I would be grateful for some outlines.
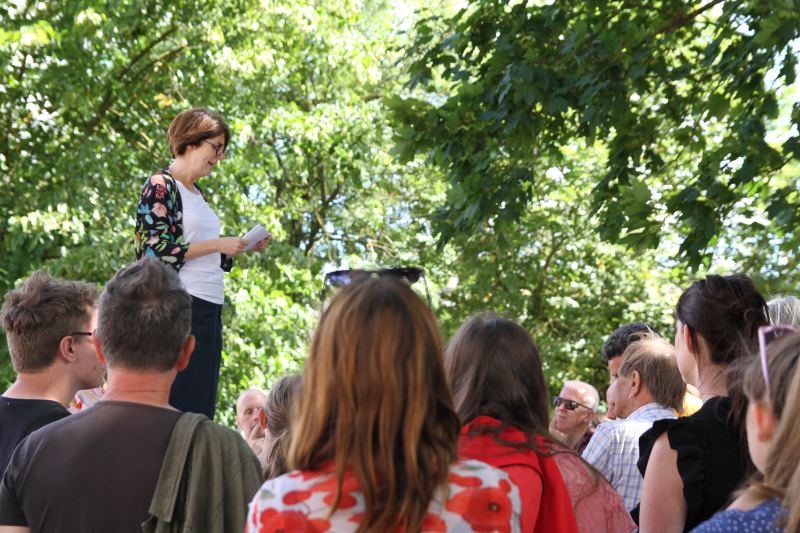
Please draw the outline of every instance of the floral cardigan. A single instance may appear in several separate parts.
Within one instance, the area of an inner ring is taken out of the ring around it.
[[[146,256],[158,258],[178,270],[185,264],[185,255],[189,247],[189,243],[183,243],[182,206],[181,196],[175,181],[171,176],[167,168],[151,176],[144,185],[137,209],[135,236],[134,234],[136,258],[138,260]],[[232,265],[232,258],[227,258],[225,254],[221,254],[221,267],[223,271],[230,272]],[[205,196],[200,188],[195,185],[198,189],[205,200]]]

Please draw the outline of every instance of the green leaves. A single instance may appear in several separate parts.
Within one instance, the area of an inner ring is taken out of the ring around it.
[[[768,204],[767,189],[752,183],[772,179],[787,163],[775,146],[768,144],[767,127],[780,116],[780,83],[764,83],[777,72],[785,83],[794,82],[796,58],[788,43],[799,35],[800,14],[780,2],[753,3],[731,2],[721,11],[703,9],[703,2],[664,2],[657,8],[620,2],[560,2],[550,5],[502,4],[502,8],[490,0],[474,0],[465,15],[437,21],[437,32],[420,33],[418,44],[407,49],[410,72],[427,71],[427,91],[438,94],[437,119],[433,124],[422,110],[391,110],[394,128],[413,127],[397,137],[403,162],[416,155],[440,154],[427,162],[446,171],[450,182],[463,187],[465,202],[445,205],[437,214],[440,247],[460,232],[468,232],[504,211],[503,206],[527,201],[523,192],[528,180],[518,178],[518,169],[530,169],[530,179],[542,180],[535,167],[544,158],[578,142],[592,147],[598,141],[609,148],[605,172],[597,176],[593,206],[598,234],[612,242],[624,242],[639,250],[657,245],[666,226],[657,220],[675,213],[683,240],[680,257],[691,265],[700,265],[735,202],[747,197]],[[688,182],[710,192],[700,219],[693,205],[669,200]],[[675,212],[657,204],[642,186],[657,189]],[[465,79],[488,89],[478,97],[465,90]],[[716,188],[704,183],[706,169],[715,169]],[[493,184],[489,190],[478,186],[487,175]],[[784,152],[794,154],[795,143],[787,141]],[[453,139],[453,124],[459,124],[457,139]],[[741,32],[742,24],[756,32]]]

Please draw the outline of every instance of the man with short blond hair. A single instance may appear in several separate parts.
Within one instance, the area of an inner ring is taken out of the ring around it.
[[[9,291],[5,296],[0,315],[0,322],[6,335],[13,366],[18,375],[14,384],[0,396],[0,477],[4,471],[14,449],[28,434],[52,422],[68,416],[67,406],[78,391],[102,385],[105,368],[98,359],[91,337],[96,324],[96,308],[99,292],[94,284],[55,278],[42,271],[36,271],[17,289]]]

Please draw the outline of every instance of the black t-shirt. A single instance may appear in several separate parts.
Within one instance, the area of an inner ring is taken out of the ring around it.
[[[69,416],[67,409],[58,402],[51,400],[8,398],[0,395],[0,479],[17,445],[30,433],[48,424]]]
[[[14,452],[0,486],[0,525],[30,527],[32,533],[64,531],[99,532],[142,532],[141,524],[149,518],[149,509],[173,430],[182,412],[142,404],[102,400],[85,411],[51,424],[27,438]]]

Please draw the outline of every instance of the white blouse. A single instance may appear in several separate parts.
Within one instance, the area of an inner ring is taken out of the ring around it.
[[[204,256],[186,261],[178,272],[181,280],[189,294],[206,301],[220,305],[224,303],[224,273],[221,267],[221,253],[213,253]],[[198,191],[190,192],[180,181],[176,180],[178,191],[181,196],[183,211],[183,242],[189,243],[219,238],[221,229],[221,221]]]

